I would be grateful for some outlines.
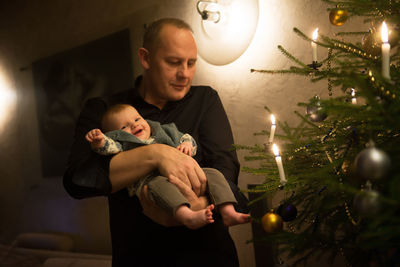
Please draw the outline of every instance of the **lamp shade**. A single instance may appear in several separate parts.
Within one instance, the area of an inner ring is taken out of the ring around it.
[[[199,5],[202,10],[206,10],[214,13],[219,12],[220,16],[218,23],[212,20],[205,20],[198,14],[194,20],[193,28],[200,56],[209,63],[215,65],[225,65],[230,63],[237,59],[245,52],[252,40],[255,33],[258,22],[259,7],[258,0],[220,0],[210,2],[201,0]]]

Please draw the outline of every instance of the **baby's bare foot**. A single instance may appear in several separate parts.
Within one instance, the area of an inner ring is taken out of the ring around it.
[[[247,223],[251,221],[251,219],[250,215],[242,213],[236,212],[232,204],[224,204],[219,207],[220,212],[225,226],[233,226],[235,225]]]
[[[181,222],[187,227],[190,229],[197,229],[214,222],[212,215],[212,210],[214,209],[214,205],[210,204],[207,208],[197,211],[192,211],[191,209],[186,206],[182,206],[178,208],[175,214],[176,218]]]

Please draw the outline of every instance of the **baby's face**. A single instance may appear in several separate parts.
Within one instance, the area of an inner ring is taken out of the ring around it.
[[[127,107],[127,108],[117,114],[114,115],[112,121],[115,130],[119,129],[136,136],[141,140],[146,140],[150,138],[151,132],[150,126],[144,118],[137,112],[135,108],[131,107]]]

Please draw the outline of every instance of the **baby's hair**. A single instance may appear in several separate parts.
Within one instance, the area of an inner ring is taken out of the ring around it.
[[[103,115],[101,121],[101,125],[103,130],[108,131],[107,127],[105,126],[108,124],[109,120],[111,117],[112,116],[119,113],[124,110],[128,108],[133,108],[133,106],[126,104],[115,104],[108,108],[104,114]]]

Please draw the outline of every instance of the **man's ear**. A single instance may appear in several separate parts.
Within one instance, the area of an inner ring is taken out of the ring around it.
[[[140,63],[145,70],[149,69],[150,67],[149,51],[146,49],[142,47],[138,49],[138,55]]]

